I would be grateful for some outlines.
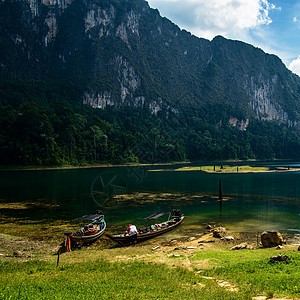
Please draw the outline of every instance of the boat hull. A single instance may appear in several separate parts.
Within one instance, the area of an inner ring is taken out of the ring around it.
[[[104,221],[104,228],[103,228],[95,233],[96,234],[91,235],[75,236],[71,235],[73,236],[70,237],[71,239],[72,244],[76,244],[76,245],[92,243],[96,241],[98,239],[103,235],[106,228],[106,224]]]

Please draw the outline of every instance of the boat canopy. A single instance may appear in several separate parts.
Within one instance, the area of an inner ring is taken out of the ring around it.
[[[101,219],[100,220],[104,218],[104,216],[102,212],[103,211],[98,211],[94,214],[86,215],[75,219],[72,221],[93,221],[97,220]]]
[[[158,219],[158,218],[171,213],[167,212],[163,213],[156,212],[151,215],[145,218],[142,218],[146,220],[151,220]]]

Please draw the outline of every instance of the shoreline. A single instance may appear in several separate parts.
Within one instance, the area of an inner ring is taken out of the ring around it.
[[[112,277],[121,280],[128,269],[131,273],[138,265],[138,270],[147,271],[150,265],[152,269],[147,274],[160,271],[162,267],[171,270],[175,268],[184,272],[193,272],[192,289],[198,286],[195,282],[200,278],[212,280],[223,289],[221,294],[228,292],[237,293],[244,288],[246,278],[240,283],[235,281],[231,275],[240,271],[241,262],[244,267],[239,276],[245,278],[252,274],[253,282],[258,281],[252,271],[259,264],[265,266],[262,276],[269,276],[270,257],[274,257],[278,255],[287,255],[296,265],[299,260],[297,253],[300,248],[300,237],[291,244],[291,235],[281,232],[284,242],[280,247],[263,248],[260,239],[260,234],[254,231],[236,232],[226,228],[219,230],[220,226],[202,224],[197,226],[198,230],[192,232],[183,224],[171,231],[140,243],[134,247],[130,246],[124,247],[119,246],[104,235],[98,239],[95,243],[74,249],[70,252],[65,252],[63,244],[65,239],[63,232],[69,231],[73,227],[71,223],[57,221],[53,223],[29,222],[26,227],[23,220],[3,219],[9,222],[0,225],[0,262],[7,266],[18,266],[18,271],[30,281],[37,275],[41,278],[39,283],[45,282],[49,285],[49,265],[54,270],[58,270],[58,277],[66,272],[60,272],[60,268],[69,269],[71,272],[61,278],[60,282],[66,279],[73,281],[86,269],[85,277],[91,277],[100,266],[96,265],[101,261],[117,268]],[[288,264],[289,269],[285,272],[292,275],[286,281],[296,279],[300,271],[295,272],[294,264]],[[216,270],[225,267],[233,268],[233,272],[226,271],[221,279]],[[224,236],[215,236],[212,228],[224,233]],[[113,233],[118,228],[108,228],[105,233]],[[254,296],[261,294],[252,286]],[[38,268],[32,267],[31,262],[38,263]],[[55,284],[50,279],[50,283],[55,289]],[[10,276],[9,269],[4,275]],[[209,285],[208,296],[212,293]],[[280,299],[271,297],[263,299]],[[50,275],[55,274],[56,271],[52,271]],[[285,297],[284,299],[298,299]],[[152,279],[147,277],[146,282]],[[75,271],[74,266],[79,266]],[[245,293],[249,293],[248,287]]]
[[[293,172],[300,171],[300,168],[296,167],[295,168],[291,167],[272,167],[274,168],[266,167],[253,167],[249,165],[245,165],[243,166],[224,166],[224,168],[217,170],[213,170],[211,166],[189,167],[184,167],[176,169],[162,169],[150,170],[148,171],[155,172],[165,172],[169,171],[184,172],[192,172],[199,171],[207,173],[216,174],[239,174],[260,173],[268,173],[281,172],[279,173],[288,172]]]
[[[0,172],[3,171],[7,172],[8,171],[25,171],[56,170],[65,170],[82,169],[103,168],[125,167],[133,167],[154,166],[174,165],[179,164],[190,164],[190,162],[173,162],[169,163],[158,163],[140,164],[136,163],[132,164],[115,164],[117,165],[109,164],[100,164],[81,166],[52,166],[54,167],[48,166],[40,166],[42,167],[36,166],[29,166],[27,167],[21,166],[9,168],[1,168],[0,166]]]
[[[214,237],[212,232],[203,229],[202,233],[189,235],[170,232],[137,244],[134,249],[139,255],[152,252],[152,261],[157,254],[170,253],[177,250],[181,250],[190,254],[203,250],[203,247],[214,251],[230,250],[232,247],[245,243],[252,246],[252,250],[257,250],[262,249],[266,251],[273,251],[277,249],[276,247],[266,248],[262,247],[259,236],[257,232],[237,232],[228,230],[226,235],[229,239],[224,239]],[[48,229],[46,236],[39,235],[35,236],[30,235],[28,236],[24,235],[20,232],[10,232],[0,233],[0,261],[4,261],[23,258],[25,260],[31,260],[38,257],[44,260],[48,260],[51,256],[56,255],[57,251],[63,246],[64,238],[60,226],[53,226],[52,230]],[[101,251],[105,258],[111,261],[117,261],[122,257],[121,261],[126,261],[132,258],[132,254],[133,248],[129,246],[121,247],[103,235],[102,237],[90,245],[81,247],[72,251],[79,260],[82,253],[91,259],[89,252]],[[283,249],[296,251],[300,245],[300,239],[281,231],[284,240]],[[62,227],[65,229],[69,226],[65,223]],[[175,231],[182,231],[179,226]],[[110,229],[106,233],[112,233]],[[117,252],[118,256],[114,256],[115,252]]]
[[[0,166],[0,172],[19,171],[42,171],[65,170],[88,169],[100,168],[131,167],[140,167],[163,166],[169,166],[181,164],[188,165],[192,166],[183,167],[176,169],[166,169],[148,170],[151,171],[203,171],[209,173],[216,173],[220,174],[229,173],[244,173],[279,172],[296,171],[300,171],[300,168],[295,168],[287,166],[279,166],[272,169],[269,167],[263,167],[268,170],[250,170],[246,171],[241,169],[246,166],[253,168],[249,165],[240,166],[242,165],[229,166],[232,168],[239,168],[239,171],[222,172],[218,171],[208,170],[214,165],[226,165],[226,163],[237,163],[237,164],[242,162],[246,163],[263,162],[269,162],[271,161],[248,160],[244,161],[240,160],[229,160],[227,161],[217,161],[216,163],[210,162],[198,162],[182,161],[176,162],[154,163],[132,163],[122,164],[96,164],[79,166],[75,165],[55,166],[14,166],[8,167],[4,166]],[[200,163],[206,164],[211,163],[208,165],[204,165],[196,167],[192,165]],[[287,160],[275,160],[274,162],[287,162]]]

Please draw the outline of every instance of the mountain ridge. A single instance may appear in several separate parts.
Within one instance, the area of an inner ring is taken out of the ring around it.
[[[298,142],[300,122],[300,78],[287,69],[277,56],[265,53],[252,45],[218,36],[211,41],[195,36],[160,15],[158,10],[152,9],[145,0],[11,0],[1,0],[0,5],[0,41],[3,46],[0,53],[0,68],[1,100],[4,105],[8,105],[18,110],[18,106],[34,101],[40,109],[49,109],[58,101],[81,114],[86,108],[91,107],[89,114],[106,115],[105,110],[109,109],[111,114],[120,114],[110,109],[125,111],[125,107],[131,107],[133,116],[136,109],[145,111],[170,123],[184,119],[180,130],[190,126],[201,141],[205,140],[204,132],[208,128],[212,135],[209,139],[210,146],[200,151],[198,143],[190,156],[199,160],[204,153],[214,148],[217,154],[223,146],[215,139],[220,138],[218,134],[212,134],[214,127],[231,132],[230,127],[256,135],[258,121],[262,129],[269,122],[275,122],[279,126],[286,126]],[[253,157],[257,151],[252,149],[240,156]],[[274,156],[273,151],[277,153],[272,144],[267,155]],[[296,157],[298,153],[299,146],[296,141]],[[165,146],[170,144],[165,137]],[[235,150],[231,155],[239,156]],[[228,135],[240,135],[233,132]],[[137,134],[132,130],[133,137]]]
[[[26,51],[21,51],[13,57],[20,57],[25,62],[24,52],[27,52],[27,61],[31,63],[31,70],[36,68],[37,78],[60,78],[60,76],[76,78],[80,81],[92,81],[97,88],[93,89],[91,83],[83,94],[83,103],[102,108],[106,105],[128,104],[135,106],[143,106],[147,101],[156,103],[157,110],[162,99],[171,102],[184,102],[186,99],[176,99],[176,96],[190,94],[189,103],[197,103],[197,99],[203,102],[214,101],[226,101],[227,96],[237,105],[237,93],[248,100],[247,114],[263,120],[277,120],[290,126],[299,125],[299,115],[293,112],[299,110],[299,101],[292,101],[296,109],[286,109],[283,97],[289,100],[300,96],[298,91],[295,97],[284,91],[286,84],[282,77],[288,78],[293,83],[291,91],[295,91],[295,87],[300,85],[300,78],[288,71],[279,58],[243,42],[228,40],[220,36],[215,37],[211,42],[202,38],[198,38],[183,30],[166,18],[162,18],[157,10],[151,9],[146,1],[140,0],[122,2],[118,1],[85,1],[69,0],[65,1],[47,0],[39,1],[35,0],[13,1],[14,5],[21,4],[23,11],[18,13],[27,21],[27,27],[37,28],[36,37],[31,45],[19,34],[14,34],[15,46],[26,47]],[[233,79],[239,91],[223,88],[229,87]],[[179,80],[184,81],[180,90],[176,84]],[[226,95],[219,95],[215,92],[222,89]],[[34,47],[40,48],[35,57]],[[27,65],[24,70],[27,75],[29,69]],[[49,71],[49,64],[56,67]],[[2,63],[2,71],[8,64]],[[28,20],[31,11],[31,26]],[[105,57],[108,47],[111,52]],[[22,24],[18,24],[17,28],[22,28]],[[151,82],[151,89],[146,86]],[[142,57],[144,51],[147,58]],[[18,68],[23,64],[18,62]],[[82,76],[77,74],[79,69]],[[240,80],[241,73],[244,78]],[[216,85],[221,81],[221,86]],[[151,95],[155,91],[157,95]],[[115,69],[112,73],[111,68]]]

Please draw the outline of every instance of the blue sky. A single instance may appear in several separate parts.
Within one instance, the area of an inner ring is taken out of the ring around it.
[[[199,37],[206,38],[210,40],[217,35],[221,35],[229,39],[240,40],[253,45],[262,49],[266,52],[279,56],[288,68],[300,76],[300,1],[292,0],[148,0],[149,5],[153,8],[157,8],[163,16],[167,17],[181,28],[189,31]]]

